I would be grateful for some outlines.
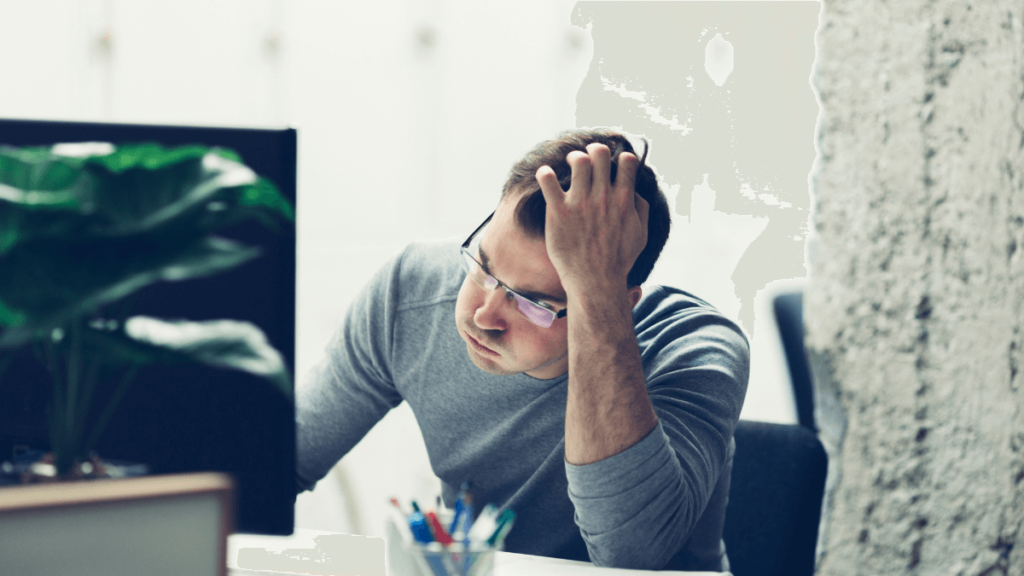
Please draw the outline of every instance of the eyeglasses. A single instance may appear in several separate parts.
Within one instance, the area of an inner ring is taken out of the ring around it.
[[[478,286],[488,291],[493,291],[500,287],[505,290],[506,299],[515,311],[532,323],[540,327],[549,328],[555,319],[565,317],[567,313],[567,308],[557,311],[548,305],[522,295],[504,285],[487,272],[482,265],[469,250],[469,246],[474,238],[479,232],[491,220],[493,213],[462,243],[460,261],[469,278]]]

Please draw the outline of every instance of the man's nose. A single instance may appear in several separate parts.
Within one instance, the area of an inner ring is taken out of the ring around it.
[[[474,315],[474,321],[479,328],[487,330],[505,330],[508,326],[507,313],[511,311],[506,300],[506,293],[503,288],[499,287],[494,290],[490,290],[480,289],[483,293],[483,300]]]

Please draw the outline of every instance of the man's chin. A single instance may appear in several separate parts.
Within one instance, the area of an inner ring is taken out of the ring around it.
[[[517,371],[511,371],[500,366],[494,361],[484,357],[474,349],[472,344],[467,343],[467,353],[472,363],[480,369],[492,375],[503,376],[517,374]]]

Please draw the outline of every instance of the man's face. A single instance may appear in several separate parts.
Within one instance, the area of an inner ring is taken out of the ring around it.
[[[549,329],[537,326],[519,314],[507,300],[504,289],[489,291],[478,286],[467,277],[462,286],[456,303],[456,322],[460,334],[467,344],[467,351],[473,363],[482,370],[497,375],[524,373],[539,379],[555,378],[568,370],[566,318],[556,319]],[[513,290],[528,296],[547,295],[536,299],[545,302],[559,310],[565,307],[565,294],[555,269],[548,256],[543,238],[529,237],[512,219],[518,197],[514,195],[501,202],[491,221],[482,232],[477,260],[484,264],[488,273]]]

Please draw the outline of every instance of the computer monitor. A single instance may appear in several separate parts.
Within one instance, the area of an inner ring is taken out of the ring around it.
[[[242,372],[198,366],[164,365],[141,368],[96,447],[99,456],[147,464],[153,474],[206,471],[233,473],[238,485],[237,528],[240,532],[286,535],[293,532],[295,493],[295,432],[294,403],[264,381]],[[237,268],[205,278],[152,285],[125,299],[131,314],[192,320],[235,319],[255,323],[282,355],[294,383],[296,244],[295,227],[272,231],[257,222],[243,222],[217,234],[260,247],[261,256]],[[247,129],[67,122],[0,119],[0,145],[36,146],[67,142],[158,143],[166,147],[193,144],[231,148],[258,174],[272,181],[294,207],[296,200],[296,131],[292,129]],[[10,459],[15,446],[49,450],[45,411],[51,395],[51,378],[29,348],[21,348],[0,379],[0,461]],[[113,393],[116,382],[99,383],[95,405]]]

